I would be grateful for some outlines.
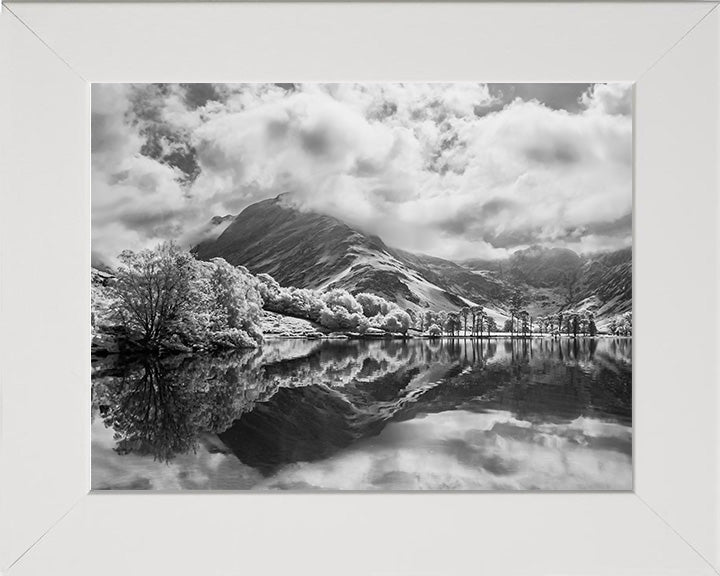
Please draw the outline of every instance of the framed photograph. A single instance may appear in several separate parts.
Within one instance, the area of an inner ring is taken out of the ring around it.
[[[715,2],[612,3],[106,3],[52,4],[13,2],[0,15],[2,126],[0,237],[1,406],[0,571],[4,574],[225,574],[240,570],[263,574],[716,574],[720,568],[720,391],[718,387],[718,163],[720,119],[720,13]]]

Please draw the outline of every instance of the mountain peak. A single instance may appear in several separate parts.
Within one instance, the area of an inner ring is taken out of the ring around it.
[[[420,257],[387,247],[380,237],[362,233],[334,217],[297,208],[289,193],[251,204],[241,212],[216,240],[203,243],[196,248],[196,255],[202,259],[221,257],[232,264],[246,266],[252,273],[268,273],[283,285],[304,288],[344,288],[352,292],[370,292],[394,301],[403,308],[418,309],[453,310],[469,304],[473,295],[482,300],[487,281],[467,270],[440,259],[432,263]],[[463,281],[451,290],[448,281],[440,269],[445,265],[444,270],[463,276]]]
[[[372,241],[335,218],[317,213],[300,211],[291,203],[291,194],[285,193],[275,197],[260,201],[245,208],[215,241],[204,243],[197,248],[197,256],[205,260],[219,255],[233,265],[243,265],[252,271],[269,273],[283,284],[301,287],[321,285],[329,275],[338,274],[364,245],[372,245]]]
[[[210,224],[217,226],[227,222],[232,221],[235,217],[235,215],[229,214],[228,214],[224,216],[218,216],[220,215],[215,216],[210,220]]]
[[[588,260],[569,249],[536,245],[517,251],[504,261],[468,261],[460,265],[439,258],[420,255],[390,248],[378,236],[362,233],[335,217],[300,208],[290,192],[249,205],[236,216],[216,239],[204,242],[196,247],[195,254],[202,259],[221,257],[232,264],[245,266],[253,273],[268,273],[284,286],[318,289],[344,288],[352,293],[371,292],[396,303],[402,308],[417,312],[428,309],[449,311],[480,304],[491,309],[503,310],[512,291],[520,289],[527,294],[534,314],[546,314],[594,297],[600,312],[611,313],[631,305],[631,293],[628,289],[632,266],[630,254],[607,255]]]
[[[538,244],[534,244],[526,248],[517,250],[510,257],[545,257],[552,256],[556,257],[581,258],[578,254],[569,248],[555,247],[549,247]]]

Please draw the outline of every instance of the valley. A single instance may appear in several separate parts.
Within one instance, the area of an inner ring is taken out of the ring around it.
[[[376,294],[415,314],[425,311],[456,311],[468,306],[483,306],[499,323],[508,317],[511,297],[520,292],[526,310],[533,318],[563,311],[592,313],[600,320],[632,310],[632,248],[627,248],[614,252],[581,256],[568,249],[533,246],[516,252],[504,260],[474,259],[458,262],[392,248],[379,237],[363,233],[332,217],[295,208],[291,196],[286,194],[250,205],[233,219],[224,216],[221,221],[230,223],[216,239],[195,246],[194,253],[200,259],[223,258],[231,264],[244,266],[253,274],[268,273],[283,286],[324,290],[342,288],[352,293],[367,292]]]

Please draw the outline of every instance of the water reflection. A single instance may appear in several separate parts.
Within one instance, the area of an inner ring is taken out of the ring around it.
[[[266,343],[261,350],[215,356],[145,358],[130,362],[107,359],[93,365],[93,488],[161,489],[194,488],[464,489],[631,489],[631,339],[519,340],[493,339],[489,340],[385,341],[313,341],[289,340]]]

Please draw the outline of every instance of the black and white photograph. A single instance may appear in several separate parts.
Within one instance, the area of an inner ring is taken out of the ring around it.
[[[93,84],[91,96],[91,362],[91,484],[93,490],[478,491],[628,491],[633,489],[632,337],[633,93],[632,84],[427,83]]]

